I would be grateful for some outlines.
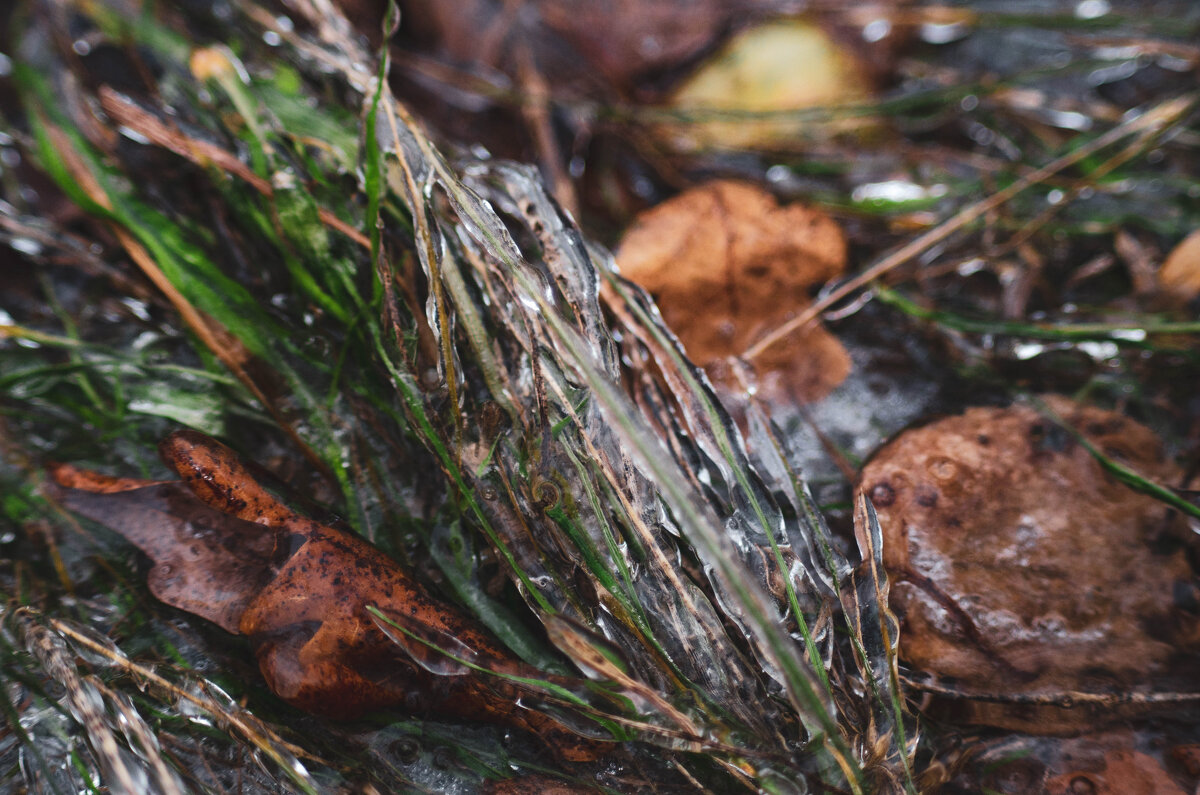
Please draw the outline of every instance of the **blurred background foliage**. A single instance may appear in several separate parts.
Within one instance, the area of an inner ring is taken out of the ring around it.
[[[587,3],[344,4],[30,2],[6,8],[0,59],[0,266],[4,274],[0,310],[0,586],[2,590],[0,782],[32,791],[468,791],[507,786],[642,790],[917,791],[950,781],[973,739],[945,726],[918,726],[901,687],[874,512],[852,496],[855,471],[882,441],[916,419],[1026,392],[1061,391],[1119,407],[1157,430],[1193,476],[1198,448],[1194,295],[1161,285],[1156,263],[1200,223],[1195,102],[1198,15],[1191,4],[991,3],[954,7],[898,3],[851,9],[814,3],[802,19],[771,3],[612,2],[601,20]],[[570,763],[550,742],[485,724],[463,725],[388,713],[342,724],[288,708],[263,685],[244,641],[154,600],[143,585],[145,564],[114,532],[71,516],[40,489],[48,460],[152,479],[170,477],[154,453],[158,441],[180,425],[222,438],[275,476],[293,506],[372,540],[546,676],[516,708],[541,710],[613,749],[600,762]],[[646,293],[619,276],[606,249],[647,206],[713,177],[758,182],[783,201],[802,198],[835,217],[849,241],[848,276],[811,296],[853,361],[848,377],[827,399],[804,407],[746,390],[718,393],[688,360]],[[778,72],[821,84],[827,71],[832,94],[748,96],[742,86]]]

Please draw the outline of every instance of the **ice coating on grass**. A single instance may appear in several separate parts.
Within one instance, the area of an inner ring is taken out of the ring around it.
[[[454,215],[437,219],[467,232],[441,236],[463,246],[442,263],[446,270],[459,261],[461,277],[495,300],[453,307],[463,324],[486,327],[499,352],[490,381],[511,386],[519,425],[508,433],[514,457],[496,456],[505,481],[529,487],[506,508],[521,516],[520,522],[501,519],[496,525],[541,534],[542,558],[521,548],[518,534],[508,538],[529,580],[556,609],[586,620],[566,590],[543,586],[549,573],[573,568],[546,550],[577,550],[585,563],[574,570],[592,580],[591,588],[621,604],[624,620],[593,625],[631,652],[631,669],[649,684],[663,686],[662,662],[644,654],[645,645],[657,645],[696,697],[719,705],[738,725],[766,739],[775,720],[763,706],[770,693],[784,693],[808,732],[832,727],[832,709],[813,666],[829,664],[829,624],[817,615],[833,594],[827,570],[847,567],[826,543],[822,555],[813,554],[813,509],[795,505],[796,483],[767,481],[747,455],[741,435],[700,371],[689,363],[643,293],[614,279],[608,254],[587,245],[546,194],[532,169],[505,164],[471,162],[467,186],[434,165]],[[569,490],[546,503],[517,462],[523,457],[541,473],[570,473],[553,488]],[[618,371],[617,345],[600,302],[600,282],[608,279],[606,304],[619,318],[623,346],[642,367]],[[704,581],[697,584],[681,565],[677,537],[702,558]],[[797,646],[785,629],[798,620],[791,605],[800,607],[799,624],[813,646]],[[738,642],[729,636],[725,621],[732,621],[743,638]],[[803,541],[804,555],[797,560],[792,539]],[[750,643],[753,659],[738,651],[739,643]],[[636,384],[629,394],[621,376]]]
[[[625,651],[630,674],[696,716],[715,737],[734,732],[757,746],[784,753],[817,732],[826,735],[829,753],[850,755],[840,743],[827,669],[834,665],[829,611],[849,565],[829,543],[820,515],[759,420],[754,455],[702,372],[688,361],[646,293],[617,277],[610,255],[587,241],[549,195],[532,167],[468,158],[450,167],[416,129],[403,130],[405,113],[387,108],[382,96],[376,126],[393,184],[402,184],[413,213],[417,254],[427,278],[445,288],[430,290],[426,312],[442,341],[441,370],[462,372],[463,435],[436,439],[456,459],[466,486],[486,496],[478,505],[531,607],[566,614]],[[487,402],[501,407],[508,421],[497,437],[485,438],[469,422]],[[823,754],[796,759],[797,766],[835,769]],[[592,616],[589,591],[607,607],[603,620]],[[465,334],[437,324],[449,316]],[[867,663],[868,670],[886,666],[886,656]]]

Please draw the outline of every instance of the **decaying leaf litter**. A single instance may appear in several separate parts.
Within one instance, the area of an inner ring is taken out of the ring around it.
[[[831,398],[800,410],[735,400],[732,422],[641,293],[612,274],[606,255],[577,234],[529,169],[473,156],[447,163],[379,85],[373,55],[323,7],[294,8],[285,19],[248,6],[237,10],[245,83],[229,50],[202,50],[145,16],[133,33],[117,9],[101,9],[83,48],[104,53],[105,38],[147,37],[150,81],[90,75],[104,60],[84,57],[78,85],[42,61],[68,112],[34,112],[27,138],[75,201],[109,226],[98,238],[151,277],[200,344],[195,355],[155,291],[138,293],[99,347],[61,310],[56,324],[19,323],[42,382],[10,398],[43,414],[12,453],[32,480],[43,451],[115,474],[160,476],[147,452],[179,422],[244,442],[313,496],[300,511],[337,525],[326,506],[415,570],[418,578],[479,617],[511,651],[546,676],[517,701],[593,738],[637,739],[594,768],[570,768],[531,738],[394,720],[335,728],[360,754],[298,730],[271,729],[224,700],[204,745],[160,728],[178,717],[158,706],[221,681],[282,727],[297,719],[269,699],[248,668],[225,675],[210,659],[230,641],[214,630],[183,622],[142,597],[131,628],[26,596],[6,641],[38,649],[48,627],[119,687],[151,682],[137,706],[156,717],[168,767],[208,787],[242,747],[275,764],[246,775],[287,776],[300,788],[359,782],[441,789],[536,770],[574,786],[589,782],[619,790],[741,782],[770,789],[927,787],[955,774],[970,790],[972,755],[988,758],[988,770],[1012,770],[1013,738],[948,731],[936,710],[920,735],[901,703],[893,665],[896,629],[878,609],[887,547],[868,503],[860,503],[858,547],[868,560],[851,577],[842,536],[830,535],[795,465],[816,476],[818,500],[848,487],[812,461],[839,459],[845,478],[882,437],[935,410],[1047,383],[1045,369],[1099,403],[1124,394],[1123,407],[1143,415],[1161,390],[1131,399],[1119,389],[1156,366],[1187,373],[1189,327],[1166,309],[1149,324],[1118,302],[1083,309],[1088,327],[1057,306],[1041,317],[1026,312],[1060,285],[1055,259],[1023,245],[1087,188],[1109,197],[1108,172],[1142,186],[1120,167],[1188,147],[1183,105],[1169,102],[1049,161],[919,237],[935,212],[860,203],[848,217],[801,161],[773,171],[772,188],[787,204],[805,190],[848,219],[853,256],[865,230],[914,244],[865,272],[883,276],[932,251],[918,282],[875,291],[878,301],[834,323],[855,364]],[[143,594],[135,571],[103,570],[38,518],[51,509],[23,486],[21,536],[46,543],[44,574],[16,559],[15,594],[51,573],[64,591],[81,582],[91,609]],[[95,253],[57,232],[65,221],[12,213],[5,228],[41,233],[50,257],[102,271]],[[81,760],[65,776],[119,770],[100,734],[58,731],[66,740],[46,748]],[[56,704],[41,675],[24,673],[15,710],[48,705],[45,727],[92,724]],[[1075,762],[1035,743],[1027,786],[1054,788]],[[1152,736],[1137,734],[1085,774],[1094,787],[1144,757],[1123,750]],[[1053,118],[1009,87],[983,94],[992,112]],[[1093,302],[1120,268],[1099,255],[1074,274]],[[135,171],[152,164],[177,180],[152,184],[144,204],[109,166]],[[906,341],[900,356],[859,327],[883,307]],[[879,378],[877,366],[911,368],[914,362],[948,381],[932,388]],[[1137,227],[1116,251],[1132,273],[1154,261]],[[199,671],[167,666],[136,674],[163,654],[129,657],[124,646],[140,637],[142,648],[167,649]],[[813,162],[827,165],[857,150],[836,136],[814,142]],[[891,403],[850,443],[853,403]],[[302,100],[312,96],[348,109],[330,125]],[[1019,203],[1051,185],[1062,194],[1045,212]],[[547,137],[534,135],[534,153],[559,188]],[[109,449],[70,432],[84,425],[108,430]],[[1005,223],[1006,213],[1037,213],[1031,232]],[[903,747],[923,739],[914,782]],[[1142,343],[1147,363],[1121,358],[1119,347]],[[129,317],[145,314],[139,346],[130,345]],[[18,73],[24,91],[47,91],[36,74]],[[889,108],[911,137],[917,113]],[[1077,184],[1054,182],[1080,163],[1089,169]],[[144,738],[125,740],[136,756],[155,758]],[[60,769],[28,752],[38,777]],[[112,536],[75,524],[96,543],[112,547]],[[291,72],[262,67],[286,51]],[[94,122],[97,105],[123,136]],[[969,284],[994,272],[1002,289]],[[1036,131],[1053,154],[1054,125]],[[642,151],[666,175],[683,171]],[[536,133],[546,114],[521,114]],[[1152,150],[1169,130],[1176,149]],[[120,692],[101,700],[115,717]],[[462,662],[433,667],[464,676]],[[121,646],[87,631],[89,620]],[[969,33],[978,18],[951,19]],[[1142,471],[1124,479],[1149,489]],[[1185,738],[1179,725],[1157,737]],[[707,168],[732,168],[713,155]]]

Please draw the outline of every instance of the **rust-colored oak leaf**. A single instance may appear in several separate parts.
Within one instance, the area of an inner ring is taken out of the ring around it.
[[[1157,274],[1159,283],[1163,289],[1183,300],[1191,300],[1200,294],[1200,229],[1186,236],[1169,254]]]
[[[257,483],[232,450],[213,439],[192,431],[179,431],[159,445],[164,460],[180,475],[181,481],[153,482],[114,478],[60,464],[49,469],[63,505],[120,533],[154,561],[147,583],[155,597],[250,639],[262,674],[275,694],[300,709],[334,718],[352,718],[368,711],[399,707],[406,711],[506,724],[538,734],[565,759],[595,758],[605,745],[579,738],[545,715],[515,706],[520,691],[505,678],[481,675],[462,663],[505,674],[545,678],[502,648],[480,625],[430,595],[391,559],[363,539],[293,512]],[[374,618],[367,607],[374,607],[400,630]]]
[[[616,257],[623,274],[653,294],[668,325],[678,334],[693,361],[704,367],[718,385],[734,385],[724,363],[809,305],[809,291],[844,272],[847,246],[841,229],[827,214],[798,204],[780,206],[772,196],[754,185],[732,181],[718,181],[686,191],[642,214],[623,239]],[[808,402],[824,397],[847,377],[851,363],[846,350],[832,334],[819,325],[794,333],[791,338],[766,350],[754,363],[761,393],[770,398]]]

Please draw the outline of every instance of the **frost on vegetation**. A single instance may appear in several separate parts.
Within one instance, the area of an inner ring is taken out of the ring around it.
[[[65,638],[40,621],[36,614],[20,608],[4,617],[12,630],[13,640],[30,655],[53,686],[46,692],[28,692],[25,696],[44,702],[43,708],[24,711],[20,727],[29,739],[21,753],[21,765],[27,782],[52,787],[71,780],[76,791],[104,780],[119,791],[178,793],[185,791],[177,775],[163,761],[155,734],[127,697],[110,689],[101,679],[80,669]]]
[[[451,435],[429,441],[449,446],[467,487],[475,493],[508,494],[511,500],[487,500],[481,509],[500,546],[511,554],[531,606],[588,624],[624,653],[633,680],[664,695],[639,720],[658,724],[670,739],[685,725],[707,743],[738,735],[749,749],[787,760],[772,776],[833,776],[862,766],[845,743],[857,729],[838,720],[833,694],[866,677],[886,676],[894,649],[876,642],[860,670],[853,655],[837,653],[831,616],[851,567],[830,544],[824,524],[797,475],[782,461],[768,420],[758,416],[750,449],[698,369],[688,362],[646,295],[616,275],[609,254],[588,243],[548,196],[534,169],[505,163],[468,161],[452,169],[385,95],[376,128],[416,218],[417,250],[427,278],[444,286],[444,303],[426,310],[439,336],[455,333],[451,358],[440,363],[448,381],[479,368],[479,383],[465,382],[464,416],[478,416],[485,401],[501,406],[512,426],[495,448],[482,438],[456,447]],[[588,578],[613,620],[596,621],[573,590],[553,586],[563,570]],[[879,635],[878,594],[862,593],[875,627],[857,619],[858,637]],[[700,582],[679,567],[681,547],[701,560]],[[884,737],[895,716],[885,698],[876,726]],[[818,753],[798,749],[822,735]],[[894,749],[882,755],[898,768],[900,752]],[[524,541],[525,532],[540,539],[535,548]],[[645,735],[670,747],[676,741]],[[889,686],[866,688],[878,695]]]
[[[368,135],[378,149],[364,152],[361,187],[379,186],[386,224],[412,223],[390,231],[410,239],[429,291],[424,304],[411,313],[397,301],[380,320],[360,314],[409,427],[452,482],[464,513],[502,558],[535,616],[579,630],[551,634],[553,643],[583,672],[600,673],[605,681],[580,693],[559,689],[629,736],[671,749],[708,751],[730,774],[782,789],[814,781],[863,792],[876,767],[894,773],[907,765],[905,722],[894,685],[895,633],[889,631],[877,523],[864,511],[862,553],[875,576],[863,576],[837,551],[800,475],[789,468],[769,418],[749,409],[745,437],[716,397],[704,372],[687,360],[647,294],[619,277],[608,253],[586,241],[528,166],[465,158],[450,165],[391,94],[357,36],[328,0],[295,0],[288,11],[307,20],[312,39],[243,5],[250,25],[274,24],[273,49],[293,49],[306,70],[339,76],[363,97]],[[129,751],[153,761],[155,751],[138,731],[113,730],[112,721],[135,722],[136,713],[64,659],[62,637],[29,619],[27,635],[45,640],[46,660],[74,676],[70,713],[87,731],[98,760],[107,781],[122,782]],[[157,698],[169,693],[184,716],[240,738],[304,789],[314,786],[292,749],[207,681],[142,672]],[[397,342],[426,322],[437,361],[417,363]],[[383,246],[374,265],[390,279],[403,271]],[[136,408],[153,415],[166,412],[145,394]],[[616,652],[598,664],[597,648]],[[266,357],[274,351],[265,343],[254,353]],[[151,763],[136,775],[158,775]]]
[[[214,757],[223,753],[220,731],[238,733],[250,749],[224,745],[232,753],[215,768],[237,765],[246,792],[278,791],[277,769],[291,778],[298,791],[313,792],[316,786],[294,750],[214,684],[193,674],[147,668],[130,660],[111,639],[76,622],[49,618],[27,608],[0,611],[5,647],[19,649],[33,660],[44,681],[10,686],[2,696],[10,704],[29,703],[21,712],[19,742],[0,747],[0,761],[15,751],[22,779],[30,791],[81,792],[103,784],[116,792],[183,793],[205,788],[214,782]],[[173,713],[217,730],[203,734],[162,734],[161,717]],[[161,704],[159,711],[146,711],[147,700]],[[247,754],[259,764],[245,766]]]
[[[513,564],[533,609],[572,617],[624,652],[632,680],[665,696],[638,718],[675,733],[685,724],[708,742],[739,735],[749,748],[788,759],[793,775],[830,770],[826,753],[842,758],[843,771],[857,768],[835,713],[833,693],[863,672],[840,667],[830,615],[850,567],[829,544],[823,523],[796,477],[779,458],[768,423],[760,419],[753,456],[701,373],[686,360],[645,294],[617,277],[607,253],[588,244],[547,195],[533,168],[492,161],[465,161],[449,166],[383,87],[374,124],[391,179],[413,212],[418,257],[432,288],[425,311],[444,355],[438,367],[448,386],[461,387],[462,417],[481,416],[485,403],[501,408],[510,427],[499,440],[469,437],[479,429],[432,433],[426,443],[444,449],[470,493],[494,495],[480,502],[479,514]],[[335,26],[324,27],[324,46],[353,82],[367,56]],[[559,571],[586,577],[609,615],[596,620],[574,590],[557,587]],[[697,582],[679,566],[681,547],[700,557],[702,581]],[[811,757],[797,749],[819,734],[826,736],[824,751]],[[409,402],[416,428],[428,407]],[[398,383],[415,376],[397,359]],[[526,543],[525,532],[539,539],[536,547]]]

